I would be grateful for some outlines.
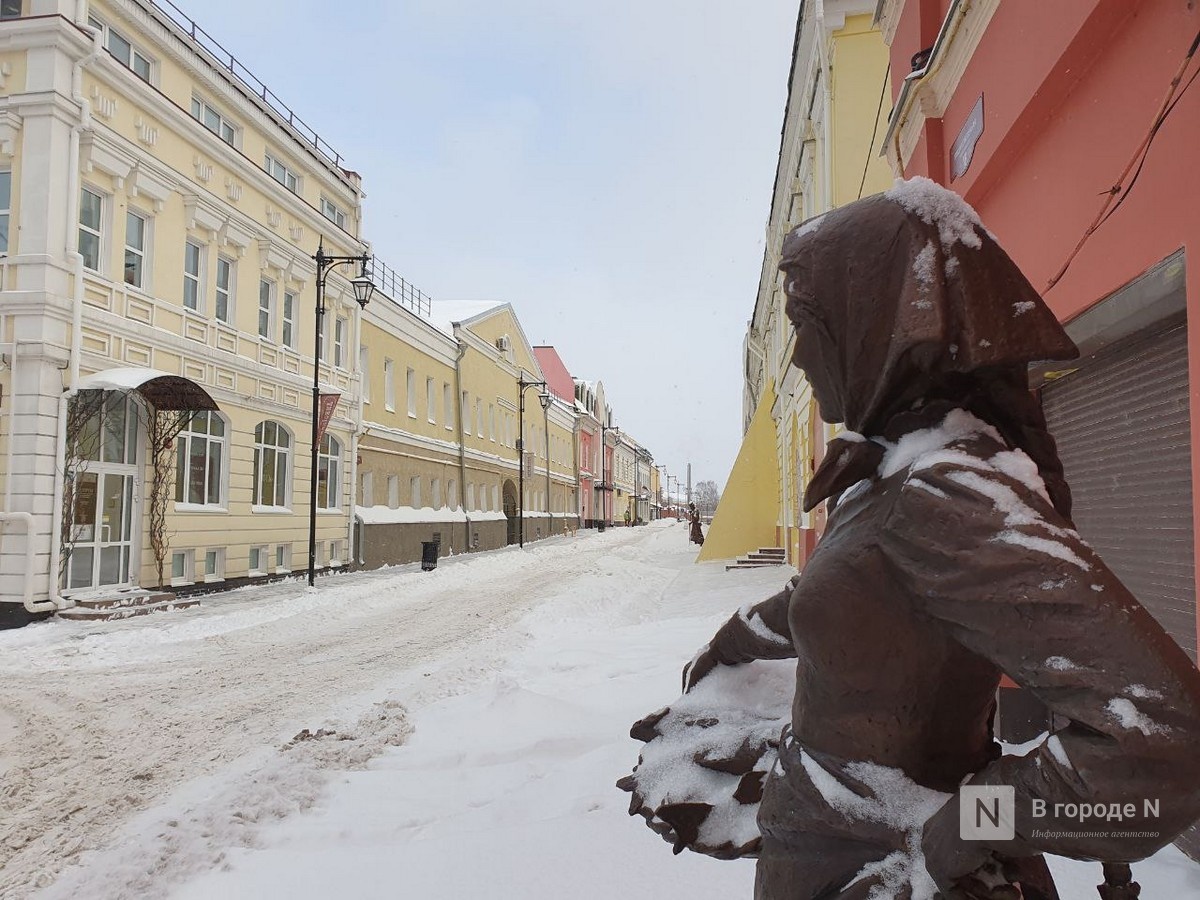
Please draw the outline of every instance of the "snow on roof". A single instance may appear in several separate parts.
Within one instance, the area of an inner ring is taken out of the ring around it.
[[[110,369],[84,376],[78,382],[76,386],[78,390],[94,389],[117,390],[134,390],[148,381],[162,377],[172,377],[169,373],[145,367],[124,367]]]
[[[885,192],[885,197],[894,201],[926,223],[938,227],[941,242],[947,253],[957,241],[977,250],[982,244],[979,233],[986,231],[977,213],[960,195],[943,187],[930,179],[922,176],[917,176],[909,180],[897,179],[892,188]]]
[[[498,301],[476,300],[477,301],[431,301],[430,322],[439,330],[448,335],[453,335],[453,323],[464,323],[507,304],[503,301]]]

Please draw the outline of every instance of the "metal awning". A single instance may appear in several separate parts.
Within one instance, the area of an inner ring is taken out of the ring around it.
[[[202,386],[185,377],[143,367],[112,368],[82,377],[76,385],[76,390],[106,390],[135,391],[156,409],[166,411],[212,411],[220,408]]]

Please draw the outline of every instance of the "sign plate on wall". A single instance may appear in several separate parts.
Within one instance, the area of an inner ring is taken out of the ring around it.
[[[965,174],[971,163],[976,145],[984,129],[984,98],[981,94],[966,119],[951,148],[951,181],[955,180]]]

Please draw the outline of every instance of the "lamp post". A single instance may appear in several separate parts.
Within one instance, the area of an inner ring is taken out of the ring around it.
[[[311,453],[308,569],[308,583],[311,587],[315,583],[317,497],[321,407],[320,394],[320,370],[322,350],[325,280],[328,274],[334,267],[344,264],[358,263],[361,267],[360,274],[351,280],[355,298],[361,309],[365,309],[375,288],[367,272],[367,266],[371,258],[369,254],[354,256],[326,255],[323,250],[323,237],[313,258],[316,263],[316,295],[313,386],[312,393]]]
[[[663,508],[664,510],[663,497],[664,490],[663,487],[664,483],[669,483],[669,479],[667,473],[667,468],[665,464],[658,464],[654,467],[660,471],[658,498],[659,502],[659,511],[658,518],[661,519],[664,517]]]
[[[518,505],[519,529],[519,546],[523,549],[524,535],[524,474],[525,470],[524,443],[524,430],[523,421],[525,405],[525,390],[530,387],[540,387],[542,391],[539,398],[544,410],[548,410],[551,399],[546,381],[525,381],[523,372],[518,379],[519,393],[519,422],[517,446],[519,457],[519,501]]]
[[[620,428],[601,424],[601,448],[602,478],[601,482],[602,498],[602,506],[599,530],[604,530],[608,523],[608,507],[607,496],[611,496],[611,486],[608,482],[607,467],[607,453],[606,434],[611,431],[620,434]]]

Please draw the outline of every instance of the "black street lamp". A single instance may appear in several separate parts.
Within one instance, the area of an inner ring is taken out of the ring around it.
[[[544,411],[548,411],[552,399],[546,381],[525,381],[523,372],[518,379],[519,393],[519,421],[517,446],[519,458],[519,546],[523,549],[524,535],[524,474],[525,470],[524,443],[524,430],[523,421],[525,406],[525,390],[529,387],[538,387],[542,389],[539,398]]]
[[[602,509],[599,530],[603,530],[607,526],[609,517],[608,500],[611,496],[612,486],[608,482],[608,477],[606,469],[607,456],[606,433],[611,431],[620,434],[619,427],[601,424],[601,449],[602,477],[601,482],[602,498]]]
[[[365,309],[374,290],[374,286],[366,271],[371,256],[365,253],[357,256],[334,256],[324,254],[322,237],[316,254],[312,258],[316,263],[316,304],[314,350],[314,367],[312,400],[310,498],[309,527],[308,582],[311,587],[315,581],[316,539],[316,514],[317,506],[320,400],[320,367],[322,355],[325,280],[330,270],[338,265],[356,263],[361,265],[360,274],[351,280],[353,291],[360,308]]]

